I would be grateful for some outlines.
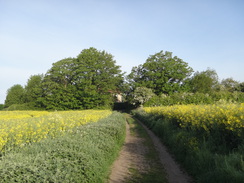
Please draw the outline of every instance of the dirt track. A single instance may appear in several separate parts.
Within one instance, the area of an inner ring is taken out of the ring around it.
[[[110,183],[119,183],[128,182],[132,178],[133,174],[129,170],[136,167],[139,172],[147,171],[149,165],[145,158],[147,150],[147,147],[143,143],[144,139],[135,134],[131,135],[130,127],[127,123],[126,128],[126,136],[124,145],[117,160],[114,162],[111,174],[109,180]],[[167,179],[169,183],[186,183],[191,182],[192,179],[185,173],[181,170],[179,166],[174,160],[168,152],[165,146],[161,142],[158,137],[157,137],[149,130],[139,121],[137,120],[138,123],[143,126],[152,140],[156,150],[158,151],[158,155],[161,163],[164,168],[167,175]]]

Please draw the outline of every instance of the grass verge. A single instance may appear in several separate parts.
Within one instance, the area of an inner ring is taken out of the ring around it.
[[[125,135],[125,118],[119,113],[115,112],[107,118],[103,119],[96,123],[92,123],[75,128],[69,133],[54,139],[48,138],[40,142],[29,145],[22,148],[13,150],[0,158],[0,182],[8,183],[9,182],[51,182],[55,183],[74,182],[103,182],[107,179],[111,165],[117,156],[120,149],[124,141]]]

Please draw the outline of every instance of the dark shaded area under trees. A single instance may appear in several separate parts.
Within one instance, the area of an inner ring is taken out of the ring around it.
[[[126,76],[122,72],[111,54],[104,51],[100,51],[92,47],[91,48],[82,50],[80,54],[75,58],[66,58],[56,62],[52,66],[45,75],[38,75],[30,76],[25,87],[17,84],[8,89],[5,103],[0,109],[11,110],[51,110],[100,109],[119,109],[143,105],[150,106],[183,104],[210,104],[218,102],[244,102],[244,82],[241,83],[231,78],[224,79],[220,82],[217,74],[215,70],[209,68],[205,71],[193,73],[193,69],[185,62],[176,56],[173,57],[171,52],[165,52],[161,51],[148,57],[144,64],[132,68],[131,73]],[[123,94],[123,103],[116,103],[116,96]]]

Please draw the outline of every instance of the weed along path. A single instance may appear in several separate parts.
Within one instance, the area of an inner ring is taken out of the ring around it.
[[[139,121],[134,119],[127,115],[127,119],[126,134],[125,142],[123,146],[118,158],[113,164],[111,173],[109,179],[109,183],[187,183],[191,182],[191,178],[187,175],[181,171],[178,165],[173,159],[162,144],[158,138]]]

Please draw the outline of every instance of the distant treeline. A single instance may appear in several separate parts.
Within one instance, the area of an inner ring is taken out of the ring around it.
[[[165,52],[161,51],[148,57],[144,64],[132,68],[131,73],[127,75],[122,72],[111,54],[91,47],[91,48],[82,50],[80,54],[74,58],[66,58],[56,62],[52,66],[45,74],[34,75],[30,77],[24,87],[17,84],[8,89],[5,104],[0,106],[0,109],[11,110],[58,110],[95,109],[113,108],[117,96],[122,94],[124,102],[137,106],[142,105],[152,106],[159,105],[188,104],[192,103],[197,104],[205,104],[219,102],[243,102],[244,82],[238,82],[231,78],[224,79],[220,81],[215,70],[209,68],[201,72],[194,72],[192,68],[185,62],[181,59],[175,56],[173,57],[171,52]]]

